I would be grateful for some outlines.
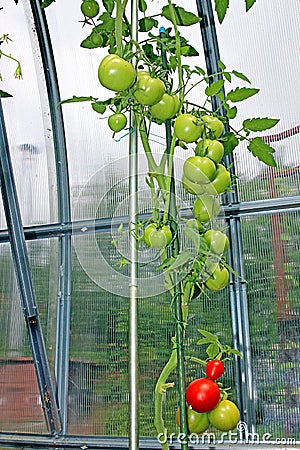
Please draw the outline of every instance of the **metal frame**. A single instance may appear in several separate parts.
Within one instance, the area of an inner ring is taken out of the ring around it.
[[[90,446],[94,448],[125,448],[129,445],[132,450],[139,448],[149,449],[161,447],[155,439],[138,439],[138,402],[137,379],[138,375],[137,344],[137,308],[138,288],[136,282],[138,265],[136,247],[131,241],[132,263],[129,312],[130,372],[130,403],[129,407],[130,419],[129,439],[113,438],[67,436],[67,410],[69,343],[71,288],[71,235],[93,232],[105,232],[111,228],[110,218],[71,222],[67,153],[63,120],[61,109],[57,107],[60,97],[54,59],[45,15],[38,0],[27,0],[32,10],[40,48],[49,100],[56,161],[59,223],[40,226],[23,228],[20,216],[17,196],[14,184],[3,115],[0,100],[1,183],[8,230],[0,231],[0,243],[10,242],[25,317],[32,348],[43,404],[46,409],[46,418],[50,431],[55,437],[20,434],[0,433],[1,446],[8,443],[17,447],[64,447],[68,448]],[[25,241],[59,237],[59,259],[58,276],[56,364],[55,368],[56,384],[53,388],[40,326]],[[231,275],[230,294],[234,344],[244,355],[244,359],[235,361],[235,368],[237,376],[237,393],[241,400],[242,419],[246,421],[250,432],[255,432],[255,422],[253,404],[253,393],[247,301],[245,285],[241,278]],[[300,197],[280,198],[250,202],[239,202],[237,190],[224,197],[224,217],[229,227],[231,247],[229,252],[230,264],[237,273],[244,275],[242,240],[240,218],[247,215],[268,214],[300,210]],[[203,18],[200,24],[208,74],[218,70],[217,62],[220,58],[211,0],[196,0],[199,15]],[[136,216],[137,173],[136,136],[133,132],[130,138],[130,192],[136,194],[131,196],[129,223],[133,223]],[[181,211],[181,217],[189,217],[192,212],[188,209]],[[136,23],[137,17],[132,13],[132,25]],[[218,108],[218,99],[214,99],[213,108]],[[49,391],[51,402],[46,401]],[[233,163],[232,157],[226,162]],[[43,386],[48,386],[46,392]],[[114,219],[114,226],[118,225]]]

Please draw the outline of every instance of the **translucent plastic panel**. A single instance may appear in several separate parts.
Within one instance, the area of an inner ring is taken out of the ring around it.
[[[116,295],[105,289],[105,285],[95,283],[77,259],[75,251],[73,262],[72,300],[70,357],[69,408],[69,433],[95,434],[113,436],[126,436],[128,431],[128,320],[129,302],[128,298]],[[156,436],[154,425],[154,389],[159,375],[172,353],[172,338],[175,332],[176,321],[173,310],[173,300],[170,293],[165,290],[159,295],[147,298],[147,292],[141,280],[138,304],[138,322],[140,401],[140,436]],[[186,355],[206,358],[205,351],[197,345],[200,335],[196,330],[200,327],[217,334],[222,343],[232,344],[229,293],[226,289],[218,294],[213,294],[211,298],[202,296],[193,301],[188,319]],[[167,391],[164,407],[167,428],[169,432],[176,432],[177,428],[175,416],[178,402],[178,395],[176,387]],[[98,232],[97,240],[106,242],[107,259],[114,265],[114,247],[108,245],[109,237],[106,232]],[[187,363],[187,380],[191,381],[194,377],[202,375],[203,367],[194,363]],[[223,383],[234,388],[233,366],[229,361]],[[170,376],[168,381],[177,383],[176,370]],[[123,285],[123,295],[129,292],[129,277],[127,283]],[[101,265],[95,265],[101,277],[102,271]],[[77,238],[81,243],[85,245],[84,238]],[[148,269],[149,277],[155,276]]]
[[[299,420],[300,410],[299,387],[299,336],[300,314],[299,291],[299,248],[300,242],[298,213],[287,213],[246,218],[242,220],[242,229],[244,241],[244,249],[248,296],[251,343],[253,370],[256,392],[256,413],[257,429],[262,432],[270,432],[273,438],[280,437],[300,438]]]
[[[2,102],[7,133],[22,217],[23,222],[25,226],[41,224],[51,221],[57,222],[56,200],[56,189],[53,146],[51,132],[51,125],[49,121],[48,100],[48,94],[45,87],[39,56],[36,32],[29,35],[28,27],[32,28],[30,15],[26,9],[26,3],[24,3],[25,11],[22,4],[16,5],[8,0],[4,0],[3,7],[5,14],[5,28],[13,41],[9,43],[3,43],[1,50],[10,53],[21,60],[23,71],[23,79],[19,80],[14,79],[14,62],[7,60],[1,67],[2,76],[4,82],[2,88],[12,94],[13,98],[4,98]],[[3,213],[0,209],[1,218],[0,223],[3,227]]]
[[[19,432],[42,433],[47,432],[32,358],[23,314],[12,261],[9,246],[1,243],[0,264],[0,311],[3,322],[0,334],[0,390],[1,402],[0,429],[4,432]],[[56,296],[55,283],[57,276],[56,240],[50,241],[37,241],[28,243],[30,260],[36,296],[45,338],[47,351],[52,369],[54,365],[56,306]]]
[[[240,129],[243,120],[252,117],[270,117],[279,118],[280,122],[273,129],[264,131],[260,135],[265,137],[270,141],[270,145],[276,150],[276,160],[279,168],[273,173],[279,183],[286,184],[287,188],[283,191],[279,189],[270,196],[294,195],[299,192],[299,153],[299,138],[300,126],[298,107],[300,99],[298,85],[299,67],[299,50],[298,41],[300,12],[297,0],[288,0],[284,2],[256,2],[246,15],[244,2],[236,0],[232,2],[222,25],[217,24],[217,28],[221,57],[228,68],[238,70],[249,76],[253,87],[260,88],[260,92],[253,97],[237,105],[239,112],[237,117],[231,124],[236,130]],[[258,196],[268,198],[270,194],[265,184],[268,177],[268,170],[257,159],[252,157],[246,148],[246,144],[242,143],[235,152],[237,172],[240,177],[238,184],[241,200],[248,199],[251,194],[254,201]],[[249,194],[248,181],[255,182],[258,189]],[[227,84],[226,89],[228,91],[237,87],[234,81],[231,85]]]

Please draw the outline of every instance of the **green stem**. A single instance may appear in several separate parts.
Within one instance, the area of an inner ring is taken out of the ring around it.
[[[128,0],[116,0],[116,9],[115,30],[115,37],[117,50],[116,52],[121,58],[123,55],[123,49],[122,40],[123,32],[122,28],[123,22],[123,17]]]

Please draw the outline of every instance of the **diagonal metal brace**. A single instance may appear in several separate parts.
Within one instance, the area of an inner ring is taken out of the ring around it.
[[[27,328],[41,397],[45,418],[49,432],[54,435],[58,435],[61,430],[61,423],[58,408],[54,394],[50,371],[42,331],[34,290],[29,261],[25,240],[20,211],[9,150],[1,101],[0,99],[0,179],[3,202],[8,230],[9,237],[17,282],[20,294],[21,304],[23,311]]]

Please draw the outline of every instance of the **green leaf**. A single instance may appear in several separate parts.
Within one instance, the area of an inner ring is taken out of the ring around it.
[[[193,47],[190,45],[186,45],[182,47],[181,48],[181,55],[184,56],[199,56],[199,54],[197,50]]]
[[[206,352],[209,358],[212,359],[213,359],[218,355],[219,351],[219,346],[216,344],[212,343],[207,347]]]
[[[279,121],[279,119],[265,118],[253,118],[251,119],[245,119],[243,122],[243,127],[251,131],[263,131],[271,128],[275,126]]]
[[[239,143],[239,141],[233,132],[226,132],[222,137],[222,141],[224,148],[224,155],[228,155],[229,154],[236,148]]]
[[[262,162],[270,166],[275,167],[276,167],[276,163],[273,154],[275,150],[263,141],[263,139],[259,137],[254,137],[250,142],[248,146],[248,150],[256,157]]]
[[[110,14],[112,13],[114,9],[115,1],[113,0],[102,0],[104,6],[107,12]]]
[[[244,88],[246,87],[238,88],[240,87],[236,88],[236,89],[229,92],[228,92],[227,96],[227,100],[229,100],[233,102],[237,102],[242,101],[251,97],[259,92],[259,89],[255,88]]]
[[[206,73],[206,71],[202,68],[198,66],[195,66],[195,70],[199,73],[204,76]]]
[[[138,3],[138,7],[139,11],[144,12],[147,10],[147,4],[145,0],[139,0]]]
[[[223,72],[223,76],[225,77],[228,82],[231,82],[232,78],[230,73],[228,72]]]
[[[47,7],[55,1],[56,0],[45,0],[41,3],[40,7],[43,9]]]
[[[96,26],[98,31],[105,31],[109,33],[113,32],[115,29],[115,18],[113,18],[109,12],[105,12],[98,18],[103,22]]]
[[[72,98],[60,101],[59,104],[60,105],[67,103],[83,102],[88,101],[96,101],[97,99],[91,96],[89,97],[80,96],[82,97],[73,96]]]
[[[173,5],[174,10],[176,18],[176,24],[180,26],[188,26],[192,25],[201,21],[202,19],[194,14],[185,10],[184,8]],[[163,7],[161,15],[167,19],[171,21],[172,21],[169,5]]]
[[[205,337],[211,340],[209,341],[211,342],[216,342],[218,341],[218,337],[215,335],[214,334],[202,329],[198,329],[198,332],[204,336]]]
[[[245,0],[246,4],[246,11],[250,11],[248,10],[253,6],[256,1],[257,0]]]
[[[234,119],[236,117],[237,113],[237,109],[235,106],[231,108],[228,108],[226,113],[229,120],[230,119]]]
[[[207,338],[201,338],[201,339],[197,341],[197,345],[201,345],[210,344],[211,342],[211,340]]]
[[[100,114],[103,114],[106,110],[106,104],[103,102],[100,101],[92,103],[92,109],[96,112]]]
[[[249,83],[251,83],[248,77],[242,73],[238,71],[234,70],[232,70],[232,74],[236,76],[238,78]]]
[[[170,266],[169,265],[168,270],[174,270],[186,264],[190,261],[193,256],[189,251],[181,251]]]
[[[218,66],[223,70],[227,69],[226,68],[226,65],[220,60],[218,62]]]
[[[215,0],[215,10],[217,14],[219,22],[222,23],[226,14],[227,10],[229,6],[229,0]]]
[[[218,80],[214,82],[209,86],[205,89],[205,94],[208,96],[213,96],[217,94],[217,93],[221,91],[224,85],[224,80]]]
[[[7,92],[6,92],[2,90],[0,90],[0,98],[4,98],[13,97],[12,95]]]
[[[242,357],[241,351],[240,353],[237,349],[231,349],[226,353],[230,354],[234,354],[240,357]]]
[[[142,32],[146,32],[150,31],[153,27],[157,27],[158,25],[158,21],[152,17],[143,17],[139,22],[139,31]]]

